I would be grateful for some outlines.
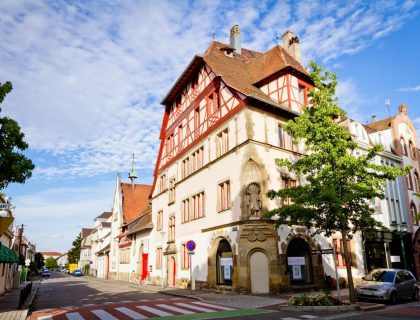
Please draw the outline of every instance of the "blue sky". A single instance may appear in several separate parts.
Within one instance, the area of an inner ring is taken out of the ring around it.
[[[373,114],[382,119],[388,115],[384,100],[391,99],[391,113],[395,113],[400,103],[408,103],[410,116],[419,130],[420,126],[420,67],[418,61],[420,54],[420,3],[416,1],[220,1],[25,1],[3,0],[0,4],[0,62],[0,82],[11,81],[15,87],[2,104],[2,112],[19,121],[30,147],[27,153],[37,165],[33,177],[23,185],[10,185],[5,191],[13,200],[17,224],[25,223],[26,236],[42,251],[66,251],[82,227],[92,227],[94,217],[111,209],[117,171],[121,172],[124,180],[131,167],[131,154],[136,153],[135,163],[140,183],[152,183],[152,173],[159,145],[158,137],[163,110],[159,102],[195,54],[203,53],[210,43],[214,31],[216,40],[227,42],[230,26],[240,24],[243,47],[264,51],[276,44],[276,36],[291,28],[300,38],[304,65],[313,59],[339,75],[339,101],[352,117],[365,124]]]

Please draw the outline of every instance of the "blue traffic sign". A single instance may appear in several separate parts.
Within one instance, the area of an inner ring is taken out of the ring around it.
[[[196,247],[196,245],[194,241],[193,240],[189,240],[186,244],[186,249],[187,247],[188,251],[194,251]]]

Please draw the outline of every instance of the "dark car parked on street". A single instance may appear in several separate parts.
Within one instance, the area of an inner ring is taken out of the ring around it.
[[[83,276],[83,274],[81,270],[82,269],[77,269],[73,271],[72,275],[76,277]]]

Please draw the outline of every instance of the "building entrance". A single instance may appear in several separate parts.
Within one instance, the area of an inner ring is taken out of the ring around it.
[[[287,248],[287,252],[286,257],[287,268],[290,278],[290,285],[304,285],[313,283],[312,256],[309,246],[303,238],[298,237],[291,240]]]
[[[218,245],[216,262],[217,278],[217,284],[222,285],[232,285],[233,267],[233,255],[231,247],[227,240],[221,240]]]

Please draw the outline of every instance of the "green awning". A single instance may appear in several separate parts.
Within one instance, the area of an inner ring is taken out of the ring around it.
[[[0,245],[0,263],[18,263],[19,260],[16,252],[2,245]]]

